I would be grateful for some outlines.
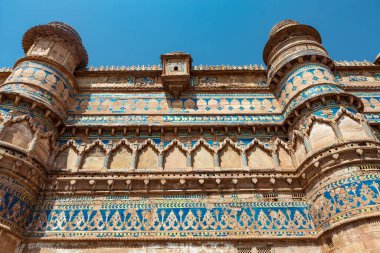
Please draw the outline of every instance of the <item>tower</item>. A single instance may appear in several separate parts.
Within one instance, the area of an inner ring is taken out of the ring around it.
[[[22,43],[25,55],[15,63],[15,67],[5,82],[0,86],[0,95],[2,100],[1,111],[0,142],[1,158],[0,183],[1,189],[0,193],[1,217],[1,224],[5,230],[0,238],[2,245],[11,252],[11,248],[25,235],[31,213],[39,193],[44,187],[51,154],[51,146],[58,138],[58,129],[63,123],[67,117],[67,108],[76,89],[76,82],[73,74],[75,69],[84,68],[87,63],[87,54],[76,31],[66,24],[59,22],[52,22],[45,25],[36,26],[30,29],[24,34]],[[7,234],[10,229],[13,235]]]
[[[373,210],[367,213],[366,205],[371,198],[375,203],[378,196],[368,189],[369,185],[377,185],[379,179],[375,172],[367,168],[375,168],[378,161],[378,140],[362,113],[363,105],[360,99],[354,95],[346,92],[339,81],[334,77],[334,63],[323,46],[319,32],[312,27],[290,20],[285,20],[275,25],[271,30],[269,39],[265,47],[263,55],[264,60],[267,65],[267,80],[274,90],[274,94],[283,107],[283,113],[288,129],[288,134],[292,150],[292,160],[303,181],[304,189],[311,216],[315,224],[315,229],[320,235],[324,243],[322,248],[327,251],[335,248],[334,244],[347,250],[357,247],[349,238],[354,238],[356,233],[363,234],[363,239],[376,241],[372,232],[364,232],[370,225],[351,227],[347,225],[356,221],[376,215],[377,211]],[[344,227],[345,224],[348,231],[343,232]],[[374,224],[374,231],[379,226]],[[339,231],[338,226],[343,226]]]

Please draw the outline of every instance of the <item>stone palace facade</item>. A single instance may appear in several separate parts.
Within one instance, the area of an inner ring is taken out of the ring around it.
[[[0,74],[0,252],[34,253],[57,252],[221,252],[251,253],[290,252],[380,252],[380,54],[374,62],[334,62],[323,47],[319,32],[315,28],[286,19],[273,27],[263,53],[266,67],[254,65],[238,66],[192,66],[191,54],[176,52],[161,55],[161,65],[121,67],[86,67],[88,60],[86,51],[77,32],[68,25],[58,22],[33,27],[24,34],[22,43],[25,54],[11,69],[2,68]]]

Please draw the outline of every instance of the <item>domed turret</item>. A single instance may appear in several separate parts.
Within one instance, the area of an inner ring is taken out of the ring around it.
[[[268,70],[268,83],[275,85],[278,84],[288,71],[297,66],[297,64],[302,64],[305,62],[318,62],[327,65],[331,68],[333,67],[333,62],[324,48],[321,43],[321,38],[319,32],[314,28],[310,26],[304,25],[292,20],[285,20],[276,24],[270,31],[270,36],[263,53],[263,58]]]
[[[75,84],[75,79],[73,75],[75,69],[85,68],[88,62],[88,57],[79,35],[71,26],[61,22],[50,22],[50,23],[33,27],[26,32],[23,37],[22,44],[26,55],[17,61],[12,73],[0,88],[0,93],[7,94],[8,96],[15,95],[37,104],[49,113],[54,112],[61,120],[67,117],[67,108],[72,98]]]
[[[50,23],[33,27],[24,34],[22,43],[25,54],[30,57],[45,57],[61,65],[71,72],[72,72],[76,69],[85,68],[88,62],[88,57],[85,49],[82,44],[82,41],[78,33],[70,26],[61,22],[50,22]]]

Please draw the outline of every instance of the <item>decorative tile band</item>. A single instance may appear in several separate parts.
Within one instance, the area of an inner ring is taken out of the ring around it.
[[[58,102],[57,101],[51,94],[51,93],[46,91],[46,90],[39,88],[36,89],[35,87],[23,84],[19,84],[18,83],[14,84],[7,84],[0,87],[0,92],[4,93],[13,94],[21,94],[30,99],[36,100],[36,101],[45,105],[51,110],[57,113],[62,119],[66,119],[66,111],[62,104]]]
[[[281,101],[282,106],[285,106],[288,102],[295,94],[309,86],[319,84],[324,84],[328,83],[332,84],[336,84],[337,82],[332,72],[328,68],[328,67],[323,65],[317,64],[308,64],[301,67],[290,73],[283,83],[281,84],[277,93],[277,96]]]
[[[27,227],[30,214],[32,210],[32,193],[18,181],[10,177],[4,175],[0,175],[0,219],[1,223],[5,224],[13,229],[19,233],[23,233]]]
[[[213,116],[214,115],[206,116],[201,115],[197,116],[182,115],[178,116],[168,116],[170,115],[152,117],[148,116],[136,116],[132,115],[128,116],[76,116],[69,116],[66,122],[67,125],[128,125],[160,125],[183,124],[233,124],[273,123],[283,122],[284,118],[282,115],[265,115],[250,116],[244,115],[238,116],[233,115]]]
[[[308,200],[310,208],[310,212],[316,227],[324,230],[350,219],[358,217],[362,217],[368,215],[380,214],[380,175],[363,175],[340,180],[324,187],[322,191],[318,191]]]
[[[62,199],[42,205],[34,214],[32,219],[33,223],[30,232],[32,237],[59,238],[64,237],[73,238],[79,236],[86,239],[95,238],[120,238],[127,239],[152,238],[156,239],[171,238],[185,239],[198,238],[219,238],[265,236],[276,237],[299,237],[304,236],[308,237],[314,235],[313,224],[305,204],[301,202],[285,203],[279,203],[265,202],[257,203],[247,200],[237,198],[226,201],[221,198],[215,200],[206,198],[150,199],[143,199],[136,201],[121,198],[109,199],[91,197],[80,203],[73,198],[69,201]]]
[[[58,113],[61,117],[66,114],[66,109],[67,104],[71,104],[70,102],[73,96],[73,89],[69,81],[57,70],[49,66],[36,62],[30,61],[32,62],[22,62],[13,70],[12,74],[8,77],[3,86],[1,86],[0,91],[8,93],[20,93],[30,98],[33,98],[47,106],[52,110]]]
[[[29,198],[24,197],[29,195],[19,182],[6,176],[0,176],[0,221],[21,233],[25,230],[26,236],[34,238],[49,239],[90,239],[109,238],[132,239],[200,239],[267,238],[315,238],[325,230],[352,219],[365,217],[380,214],[380,203],[379,192],[380,175],[363,175],[343,179],[324,186],[309,198],[308,202],[267,202],[257,196],[221,195],[217,197],[210,197],[205,195],[153,197],[144,198],[121,196],[83,196],[41,197],[37,205],[33,209]]]
[[[186,239],[218,238],[229,239],[238,237],[257,238],[267,237],[276,238],[292,237],[296,238],[315,237],[325,229],[350,219],[364,216],[372,212],[376,214],[379,210],[379,189],[380,175],[366,175],[348,178],[328,185],[311,198],[309,206],[306,202],[263,202],[256,198],[246,198],[235,196],[220,196],[216,198],[209,198],[205,196],[175,197],[164,198],[132,199],[125,197],[98,197],[46,198],[41,200],[31,219],[29,235],[36,238],[59,238],[84,239],[107,238],[140,239],[163,239],[167,238]]]

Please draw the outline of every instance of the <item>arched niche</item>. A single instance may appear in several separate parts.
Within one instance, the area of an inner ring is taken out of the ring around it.
[[[220,162],[220,167],[223,168],[240,168],[242,167],[241,160],[240,152],[234,147],[230,144],[229,143],[223,147],[219,152]]]
[[[321,148],[325,147],[334,143],[337,141],[336,136],[331,126],[324,122],[322,122],[314,121],[311,127],[309,134],[309,139],[311,146],[313,150],[317,150]]]
[[[53,166],[53,170],[71,170],[75,167],[77,159],[78,159],[78,153],[76,149],[70,145],[63,150],[58,153],[54,161]]]
[[[192,164],[194,169],[207,169],[214,168],[214,157],[212,151],[203,144],[200,144],[192,153]]]
[[[158,151],[150,144],[149,144],[144,147],[138,152],[137,167],[135,168],[140,169],[157,169],[158,167]]]
[[[265,150],[261,147],[257,145],[256,145],[252,147],[247,151],[247,157],[248,167],[261,169],[264,168],[273,168],[274,166],[273,159],[271,155]]]
[[[105,150],[100,146],[96,145],[89,150],[85,152],[83,162],[81,168],[83,170],[100,171],[103,167],[106,154]]]
[[[132,150],[129,146],[123,145],[112,152],[110,158],[110,162],[109,169],[118,170],[124,169],[128,169],[131,167],[132,155]]]
[[[5,126],[2,135],[2,141],[4,141],[12,144],[25,149],[28,149],[29,144],[32,140],[34,136],[34,133],[31,128],[27,121],[22,121],[20,122],[16,122],[12,124],[9,126]]]
[[[343,115],[337,122],[339,128],[341,132],[344,139],[347,140],[363,139],[367,139],[370,137],[365,131],[363,126],[357,121],[346,115]]]
[[[279,164],[281,168],[287,168],[285,169],[294,168],[294,166],[293,162],[289,153],[283,146],[279,145],[279,147],[277,149],[278,156],[279,160]]]
[[[178,145],[174,145],[168,149],[165,153],[164,158],[164,168],[167,169],[185,169],[187,166],[187,157],[185,151],[183,151]]]

